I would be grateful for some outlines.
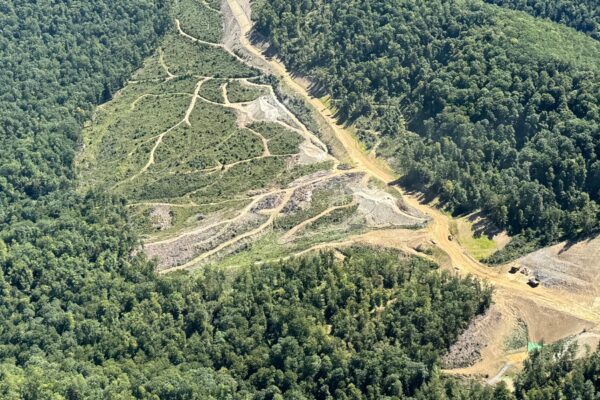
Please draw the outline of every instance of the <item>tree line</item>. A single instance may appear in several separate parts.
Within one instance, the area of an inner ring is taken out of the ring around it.
[[[74,189],[73,156],[79,143],[81,126],[96,104],[109,99],[136,66],[149,54],[168,25],[170,3],[140,0],[34,2],[14,0],[0,5],[0,59],[7,61],[0,73],[0,138],[2,145],[0,164],[0,396],[4,399],[301,399],[501,398],[511,396],[504,386],[492,388],[446,379],[439,374],[438,360],[474,316],[486,311],[491,301],[491,288],[471,278],[462,279],[439,271],[427,260],[367,249],[346,249],[343,262],[337,261],[331,253],[269,265],[226,271],[209,267],[195,275],[180,273],[165,277],[155,276],[152,263],[137,251],[140,242],[133,233],[124,201],[98,193],[78,194]],[[579,363],[552,352],[528,366],[516,398],[525,398],[535,391],[559,389],[576,397],[595,395],[598,355]]]
[[[438,196],[449,210],[458,214],[483,209],[494,222],[514,235],[522,234],[543,244],[564,238],[590,234],[598,229],[600,192],[600,113],[598,101],[600,97],[599,70],[600,48],[597,42],[558,25],[549,28],[549,23],[478,1],[459,2],[449,1],[376,0],[367,2],[334,0],[328,2],[275,0],[263,3],[257,10],[257,29],[270,38],[273,48],[291,68],[312,78],[317,89],[330,95],[341,120],[353,122],[360,128],[378,130],[384,137],[384,146],[380,146],[404,174],[404,183]]]

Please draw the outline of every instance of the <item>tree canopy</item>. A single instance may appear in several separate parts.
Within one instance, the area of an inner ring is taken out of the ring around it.
[[[589,35],[595,39],[600,41],[600,4],[595,0],[485,0],[486,2],[513,9],[524,11],[534,16],[545,18],[564,24]]]
[[[414,398],[485,399],[512,398],[505,387],[486,388],[442,378],[437,361],[475,315],[485,312],[491,301],[491,289],[478,281],[438,272],[432,262],[392,252],[355,248],[345,250],[343,261],[337,261],[332,253],[236,270],[206,269],[195,275],[181,273],[159,278],[138,248],[139,240],[133,235],[124,201],[97,193],[77,194],[73,188],[73,157],[80,139],[81,126],[91,115],[94,105],[109,99],[156,44],[168,22],[170,3],[141,0],[34,2],[14,0],[0,5],[0,58],[6,62],[0,73],[0,144],[0,396],[4,399],[349,399]],[[598,355],[580,362],[554,352],[533,357],[517,385],[517,398],[539,398],[553,389],[584,399],[597,394]]]
[[[292,69],[312,77],[318,89],[329,94],[340,119],[355,123],[359,128],[376,130],[383,135],[383,145],[378,148],[404,172],[404,183],[439,196],[449,210],[459,214],[483,209],[495,223],[513,235],[522,233],[546,243],[562,238],[589,234],[598,228],[600,165],[600,114],[598,100],[600,96],[600,43],[561,25],[473,0],[465,2],[434,0],[425,2],[406,0],[345,1],[340,0],[295,2],[276,0],[262,3],[257,12],[257,29],[269,37],[275,50]]]

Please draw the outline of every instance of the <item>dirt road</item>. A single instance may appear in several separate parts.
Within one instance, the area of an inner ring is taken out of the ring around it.
[[[596,323],[600,321],[600,313],[588,304],[580,303],[560,292],[542,287],[531,289],[522,282],[508,279],[505,274],[481,264],[466,253],[456,241],[450,240],[450,218],[437,209],[423,204],[415,197],[402,193],[403,197],[408,205],[429,216],[431,220],[427,230],[435,244],[449,256],[454,267],[466,274],[471,274],[486,280],[494,285],[498,295],[515,297],[515,302],[520,298],[531,300],[541,306],[585,320]],[[393,181],[398,177],[384,161],[364,152],[360,145],[350,132],[337,122],[329,109],[324,106],[320,100],[310,95],[306,87],[291,76],[284,65],[276,60],[264,57],[261,51],[253,46],[248,37],[252,24],[245,10],[248,10],[247,0],[226,0],[241,30],[240,43],[249,54],[265,62],[274,74],[280,77],[284,84],[294,91],[311,105],[328,123],[345,149],[356,168],[386,183]],[[381,244],[393,247],[393,243],[386,243],[390,240],[389,235],[381,238]]]

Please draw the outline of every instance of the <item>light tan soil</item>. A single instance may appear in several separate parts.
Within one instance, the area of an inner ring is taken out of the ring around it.
[[[502,314],[494,305],[483,315],[481,315],[472,320],[466,331],[461,334],[456,342],[442,359],[443,367],[453,369],[469,367],[482,360],[482,353],[493,341],[489,333],[497,332],[497,328],[502,325]]]
[[[562,243],[539,250],[524,257],[517,261],[517,265],[528,268],[544,285],[564,289],[572,292],[577,295],[600,296],[600,237],[573,244]]]

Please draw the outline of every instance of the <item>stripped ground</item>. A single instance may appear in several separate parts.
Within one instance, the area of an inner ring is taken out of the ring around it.
[[[305,182],[282,190],[277,189],[264,193],[257,197],[233,219],[220,221],[216,226],[201,227],[189,233],[185,232],[164,241],[150,242],[145,245],[145,253],[158,258],[158,268],[160,272],[165,272],[196,267],[209,260],[235,250],[239,246],[265,233],[282,213],[296,192],[301,188],[322,181],[329,181],[340,175],[350,175],[353,171],[339,171],[335,168],[339,163],[327,151],[327,147],[315,134],[311,132],[284,106],[278,100],[271,86],[258,84],[242,79],[243,84],[259,87],[267,90],[269,94],[247,103],[233,103],[229,101],[226,82],[221,87],[224,104],[214,102],[199,95],[202,84],[211,78],[204,78],[198,82],[193,97],[193,101],[183,121],[189,125],[189,115],[197,100],[235,110],[238,114],[238,123],[244,128],[256,121],[265,121],[275,123],[302,136],[304,140],[299,147],[299,153],[295,160],[297,164],[302,165],[334,161],[332,172],[314,181]],[[371,191],[367,188],[355,192],[356,202],[364,208],[358,210],[367,216],[367,225],[390,226],[411,226],[424,223],[422,219],[412,216],[395,205],[393,198],[383,192]],[[269,140],[253,129],[248,129],[260,138],[264,148],[262,156],[213,167],[225,171],[235,166],[262,158],[273,157],[269,148]],[[283,238],[284,242],[289,241],[298,231],[342,207],[331,207],[329,212],[323,212],[300,223],[285,234]],[[241,60],[239,56],[224,45],[209,43],[195,38],[183,31],[177,19],[176,26],[180,35],[186,39],[224,49]],[[254,206],[264,199],[276,195],[282,195],[276,207],[265,209],[258,209]],[[134,178],[145,172],[152,163],[155,149],[161,142],[163,135],[158,138],[147,165]],[[259,214],[269,216],[261,219]],[[383,209],[383,213],[374,210]],[[386,205],[379,208],[378,204]]]
[[[549,287],[543,286],[533,289],[526,285],[526,279],[517,279],[506,273],[507,267],[492,269],[470,256],[458,242],[452,239],[451,228],[452,219],[438,210],[422,203],[418,196],[402,192],[400,188],[396,188],[403,196],[403,202],[409,208],[427,216],[431,220],[426,228],[411,231],[397,230],[376,230],[335,243],[317,245],[312,249],[317,250],[329,247],[339,247],[357,243],[362,243],[402,249],[412,248],[414,253],[425,243],[430,243],[449,260],[448,267],[460,274],[469,274],[487,281],[495,287],[495,311],[501,316],[483,341],[480,360],[472,366],[448,372],[489,377],[498,381],[512,364],[518,368],[526,353],[511,354],[505,351],[502,345],[514,326],[516,320],[526,321],[531,340],[552,342],[579,334],[584,330],[595,332],[600,321],[600,302],[594,294],[585,293],[578,297],[561,287]],[[250,3],[246,0],[226,0],[227,4],[223,9],[226,19],[235,19],[239,30],[238,43],[230,38],[230,42],[246,52],[248,58],[256,60],[255,64],[279,77],[284,84],[305,100],[321,118],[325,120],[343,146],[355,169],[385,183],[396,181],[397,175],[381,160],[365,152],[348,130],[337,123],[331,111],[317,98],[310,96],[306,82],[294,79],[277,59],[266,59],[260,49],[254,47],[248,38],[252,27],[250,16]]]
[[[148,59],[120,95],[97,111],[97,118],[84,133],[85,149],[78,159],[82,187],[99,186],[129,198],[134,223],[145,237],[143,248],[147,255],[157,260],[157,271],[161,273],[191,269],[220,260],[258,241],[266,235],[275,235],[283,253],[298,253],[330,239],[328,235],[320,237],[314,233],[332,232],[338,239],[361,232],[363,228],[422,227],[427,220],[401,204],[399,198],[373,186],[371,177],[360,170],[352,168],[338,168],[342,163],[329,152],[328,146],[279,100],[274,89],[255,67],[255,60],[235,48],[235,21],[218,11],[226,19],[223,42],[218,43],[205,40],[215,32],[196,38],[185,27],[195,30],[187,13],[187,26],[174,14],[174,32],[168,35],[156,55]],[[205,73],[198,65],[204,66],[216,74]],[[229,192],[231,186],[241,187],[239,191]],[[214,15],[215,9],[199,8]],[[223,66],[216,69],[213,62],[220,62]],[[212,53],[221,60],[212,62]],[[201,60],[197,63],[193,61],[194,54]]]
[[[600,236],[576,243],[563,242],[534,252],[518,260],[515,265],[529,271],[530,275],[536,276],[545,286],[560,288],[571,292],[575,295],[593,296],[600,302]]]
[[[453,344],[448,353],[443,356],[442,363],[446,369],[456,372],[463,368],[467,368],[482,360],[485,352],[494,351],[501,353],[505,344],[501,340],[511,332],[499,332],[498,329],[508,329],[510,325],[502,322],[502,314],[497,304],[494,304],[485,314],[478,316],[472,320],[466,331],[462,333],[455,343]]]

